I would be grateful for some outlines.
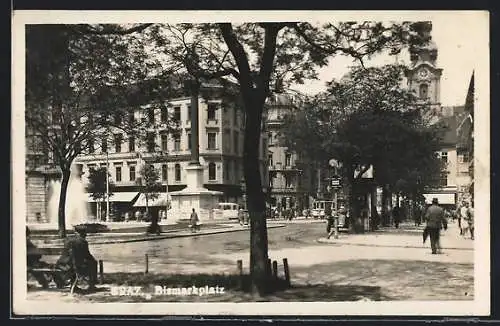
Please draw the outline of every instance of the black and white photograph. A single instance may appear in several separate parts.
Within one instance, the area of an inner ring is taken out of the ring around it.
[[[425,315],[478,316],[490,314],[490,195],[489,12],[482,11],[26,11],[13,11],[12,36],[12,285],[13,313],[19,316],[96,315],[140,316],[261,315],[373,315]]]

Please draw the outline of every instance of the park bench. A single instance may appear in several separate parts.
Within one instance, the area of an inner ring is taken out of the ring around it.
[[[37,279],[37,280],[44,289],[48,288],[51,281],[55,283],[57,288],[60,289],[64,288],[68,284],[67,279],[63,280],[62,276],[60,279],[64,281],[63,283],[57,282],[57,276],[66,272],[55,267],[55,265],[45,263],[41,266],[28,266],[27,271],[28,275],[30,274]],[[77,273],[75,274],[73,282],[71,282],[70,292],[73,294],[78,285],[81,281],[88,282],[88,277]],[[28,254],[28,256],[37,254],[41,251],[46,251],[44,250],[38,250]],[[36,276],[43,276],[41,278]],[[58,251],[62,251],[59,248]]]
[[[28,267],[27,270],[28,274],[30,274],[35,277],[38,275],[42,275],[43,279],[36,278],[41,283],[40,285],[44,288],[48,288],[49,284],[51,280],[55,280],[55,276],[57,276],[57,274],[63,273],[63,271],[54,267],[55,266],[51,266],[47,267]],[[56,284],[58,288],[62,288],[63,286],[61,284],[57,284],[57,281]]]

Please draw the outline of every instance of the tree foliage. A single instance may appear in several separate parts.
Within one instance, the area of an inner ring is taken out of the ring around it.
[[[140,109],[140,105],[147,104],[154,109],[166,105],[162,100],[170,90],[156,80],[150,81],[148,73],[157,63],[157,59],[149,60],[143,45],[132,42],[127,33],[120,35],[101,35],[88,30],[84,25],[28,25],[26,31],[26,114],[27,136],[37,138],[36,146],[50,159],[42,163],[52,164],[60,168],[62,176],[61,191],[58,214],[60,236],[65,238],[65,210],[66,194],[72,163],[77,156],[83,153],[91,153],[95,150],[107,151],[101,144],[111,142],[114,133],[124,132],[135,137],[139,142],[145,137],[147,128],[150,127],[144,119],[127,119],[127,115],[135,110]]]
[[[428,107],[420,102],[410,91],[402,87],[402,75],[404,67],[390,65],[374,68],[355,67],[342,80],[330,82],[326,92],[315,97],[300,113],[286,117],[283,138],[289,147],[314,159],[324,161],[334,158],[342,163],[346,184],[354,188],[369,168],[374,167],[374,181],[381,186],[388,186],[392,189],[403,194],[420,195],[426,186],[430,185],[441,169],[441,164],[435,153],[439,148],[443,127],[436,125],[429,125],[425,118]],[[351,216],[358,214],[355,203],[351,200]]]
[[[141,168],[139,172],[139,178],[135,181],[140,188],[140,192],[146,197],[146,202],[151,201],[157,199],[161,190],[162,185],[159,181],[160,177],[158,170],[151,164],[144,164]]]
[[[87,190],[91,195],[94,200],[103,200],[106,198],[107,190],[106,182],[110,183],[109,184],[109,192],[110,198],[113,194],[114,184],[115,183],[111,180],[108,181],[109,176],[110,176],[105,167],[101,167],[97,168],[92,168],[89,170],[89,174],[88,178],[89,182]]]
[[[130,35],[129,44],[146,44],[145,49],[148,54],[156,54],[161,64],[148,71],[154,75],[163,76],[174,73],[183,75],[195,81],[217,79],[224,85],[235,83],[245,112],[244,171],[247,193],[247,204],[251,220],[250,243],[251,241],[250,266],[253,282],[260,293],[266,293],[268,276],[267,267],[267,236],[265,198],[262,188],[258,160],[258,150],[263,124],[264,104],[271,93],[275,90],[281,90],[293,83],[301,83],[308,79],[317,78],[316,68],[327,64],[329,57],[337,55],[349,55],[360,62],[383,49],[389,49],[391,53],[398,53],[402,47],[423,42],[419,31],[426,28],[424,24],[404,22],[399,24],[375,22],[348,22],[316,24],[305,22],[258,22],[235,25],[229,23],[199,24],[118,26],[103,25],[82,27],[83,31],[93,36],[107,34],[118,36]],[[141,34],[127,32],[143,30]]]

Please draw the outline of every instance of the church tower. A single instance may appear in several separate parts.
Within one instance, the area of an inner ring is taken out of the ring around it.
[[[441,116],[440,87],[440,82],[442,70],[436,66],[437,54],[438,54],[437,47],[431,36],[432,25],[430,21],[423,23],[423,33],[429,40],[425,45],[419,46],[413,46],[409,49],[410,55],[410,65],[406,72],[408,87],[418,98],[421,103],[430,104],[432,115],[437,116]]]

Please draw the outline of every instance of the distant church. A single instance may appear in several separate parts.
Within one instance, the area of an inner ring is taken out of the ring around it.
[[[420,103],[430,105],[430,110],[426,113],[430,123],[444,122],[449,127],[442,140],[440,152],[436,154],[446,163],[447,169],[443,170],[438,182],[439,186],[425,194],[426,201],[430,201],[433,197],[437,197],[440,203],[446,205],[454,205],[468,196],[464,192],[472,181],[468,168],[470,157],[465,157],[461,150],[457,156],[458,130],[459,126],[467,109],[463,106],[442,107],[440,96],[442,69],[437,66],[438,48],[431,38],[425,45],[410,47],[410,67],[406,70],[407,86],[419,99]],[[430,37],[433,25],[429,22],[424,27],[424,32]]]
[[[408,87],[418,97],[420,102],[429,104],[431,108],[431,112],[433,116],[437,117],[441,115],[440,89],[440,81],[442,73],[442,69],[437,67],[436,63],[438,51],[437,47],[434,41],[431,38],[425,46],[414,46],[410,48],[410,67],[406,70],[406,75],[408,83]],[[433,26],[429,23],[425,27],[424,33],[429,37]]]

